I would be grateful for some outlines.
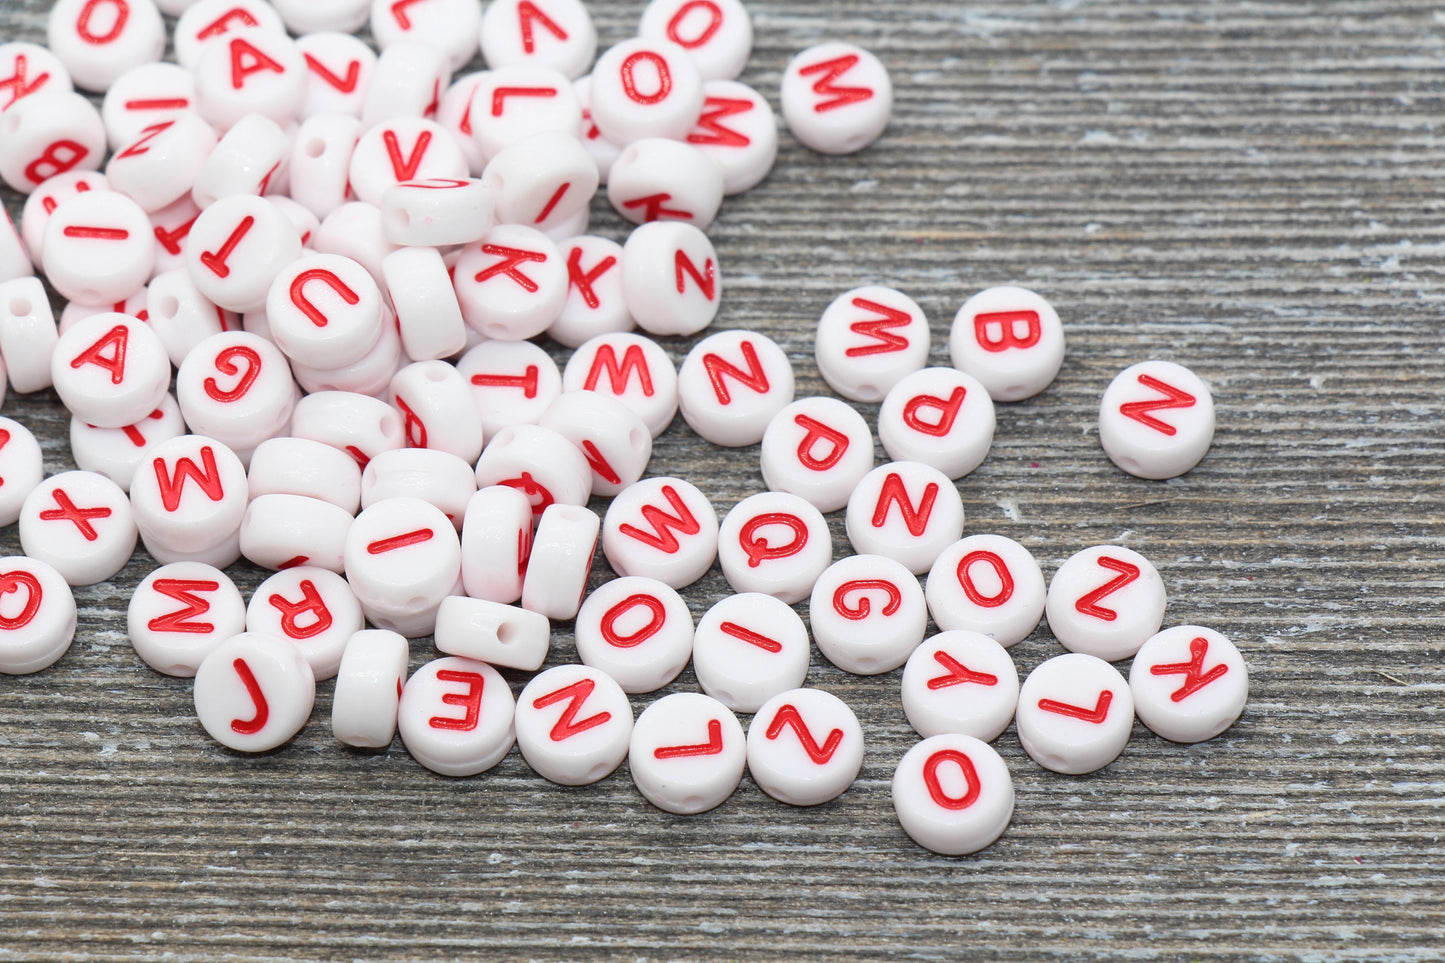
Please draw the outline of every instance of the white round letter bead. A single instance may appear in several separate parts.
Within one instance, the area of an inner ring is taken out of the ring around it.
[[[722,279],[717,254],[711,242],[700,229],[690,224],[671,221],[655,221],[632,230],[624,247],[622,274],[624,299],[632,316],[641,328],[655,335],[690,335],[705,329],[716,316],[721,300]]]
[[[862,675],[882,674],[903,665],[922,641],[927,621],[926,603],[916,578],[899,562],[877,555],[852,555],[833,564],[818,579],[809,601],[809,620],[818,649],[833,664],[849,672]]]
[[[496,223],[496,193],[492,187],[480,180],[448,177],[432,177],[423,179],[410,179],[388,186],[381,196],[382,228],[387,241],[400,245],[437,247],[471,243],[484,237]]]
[[[129,70],[139,65],[159,60],[165,47],[166,29],[158,9],[152,0],[60,0],[51,8],[48,26],[47,45],[68,71],[75,85],[89,91],[103,91]]]
[[[231,449],[216,440],[200,435],[185,435],[154,445],[138,468],[130,486],[130,498],[139,530],[150,549],[160,548],[173,556],[206,552],[235,539],[239,556],[238,531],[248,503],[246,469]]]
[[[226,574],[211,566],[195,562],[180,562],[162,566],[151,572],[132,594],[127,610],[127,632],[137,655],[154,670],[165,675],[180,677],[193,677],[204,658],[218,645],[245,630],[246,607],[240,592]]]
[[[537,424],[546,410],[561,393],[562,378],[555,363],[538,344],[524,341],[487,341],[476,344],[457,361],[456,369],[470,387],[470,398],[479,416],[484,437],[493,437],[506,427]]]
[[[241,553],[250,561],[263,569],[282,570],[301,565],[316,567],[337,573],[342,572],[345,539],[353,519],[347,511],[323,499],[291,494],[278,493],[254,496],[243,518],[239,532]]]
[[[371,126],[358,140],[351,157],[349,172],[352,191],[361,202],[377,207],[382,206],[387,189],[399,184],[437,179],[443,181],[465,181],[469,169],[459,147],[445,128],[432,121],[417,117],[399,117]]]
[[[276,748],[293,738],[307,722],[315,701],[315,679],[309,665],[295,646],[280,637],[244,632],[221,643],[202,661],[195,674],[194,701],[198,718],[209,735],[227,748],[244,752],[264,752]]]
[[[701,689],[736,712],[756,712],[766,701],[781,692],[801,687],[807,675],[811,651],[809,636],[800,616],[787,604],[771,596],[749,593],[725,597],[710,608],[696,626],[693,648],[693,667]]]
[[[4,100],[0,102],[0,111],[6,110],[22,98],[41,93],[73,92],[73,84],[68,71],[54,53],[39,44],[20,41],[0,43],[0,84],[5,84],[0,89],[5,91]]]
[[[553,782],[570,786],[585,785],[597,782],[615,770],[626,757],[634,721],[627,695],[609,675],[597,669],[579,665],[563,665],[549,669],[530,680],[518,698],[515,723],[517,745],[526,762],[540,775]]]
[[[688,143],[661,137],[649,137],[636,141],[624,148],[609,170],[607,189],[609,202],[621,216],[636,224],[661,220],[686,222],[704,231],[712,224],[723,199],[724,183],[722,169],[710,158]]]
[[[414,673],[404,686],[399,705],[398,730],[409,753],[426,768],[443,775],[459,777],[479,774],[500,762],[514,744],[515,701],[505,679],[491,666],[471,659],[448,657],[432,661]]]
[[[532,542],[532,507],[529,497],[516,487],[492,486],[480,489],[469,501],[464,517],[461,539],[463,587],[469,597],[510,604],[520,599]]]
[[[29,393],[51,385],[51,362],[59,334],[47,293],[39,277],[28,276],[14,278],[0,284],[0,353],[3,357],[10,388],[19,393]]]
[[[1125,678],[1111,665],[1099,658],[1082,653],[1071,653],[1049,659],[1030,672],[1020,690],[1016,724],[1019,741],[1032,759],[1043,767],[1059,773],[1078,775],[1099,770],[1117,758],[1130,738],[1134,716],[1133,698]]]
[[[540,517],[535,534],[527,573],[523,581],[522,606],[553,620],[570,620],[575,617],[582,601],[599,537],[601,519],[585,506],[555,504],[546,508]]]
[[[137,536],[137,529],[129,499],[121,488],[105,476],[85,471],[70,471],[51,476],[31,491],[24,502],[19,519],[20,542],[25,554],[52,566],[73,586],[94,584],[106,580],[121,570],[134,552]]]
[[[581,124],[581,107],[567,77],[555,70],[539,64],[519,63],[496,68],[479,76],[467,117],[482,162],[488,162],[506,147],[534,134],[550,131],[575,133]]]
[[[403,416],[406,442],[409,446],[448,452],[471,464],[475,463],[483,447],[484,435],[480,416],[473,401],[472,389],[457,369],[443,360],[420,361],[404,367],[393,376],[390,387],[391,403]]]
[[[926,573],[946,548],[961,538],[964,519],[962,500],[954,483],[938,469],[916,462],[893,462],[874,469],[863,478],[847,503],[846,528],[850,542],[859,553],[883,555],[901,561],[914,575]]]
[[[552,431],[533,425],[518,425],[505,428],[492,439],[477,462],[476,475],[478,489],[499,485],[515,488],[527,496],[535,516],[539,516],[551,504],[585,505],[590,497],[591,471],[581,453],[562,436]]]
[[[992,443],[996,423],[993,401],[981,383],[970,375],[952,368],[933,367],[923,369],[906,376],[890,389],[879,411],[877,426],[879,439],[884,449],[893,460],[921,462],[937,469],[954,480],[970,473],[982,463]]]
[[[723,574],[734,591],[741,593],[758,593],[773,596],[788,604],[797,603],[808,597],[819,576],[832,563],[832,541],[827,522],[820,511],[800,496],[776,492],[764,492],[749,496],[736,504],[724,518],[719,529],[718,554]]]
[[[149,326],[128,315],[106,312],[81,320],[60,336],[52,358],[52,381],[57,394],[72,414],[97,427],[120,428],[138,422],[157,409],[168,392],[171,370],[169,358],[161,340]]]
[[[856,780],[865,755],[863,730],[851,708],[839,698],[820,689],[800,688],[778,694],[759,709],[747,728],[747,769],[762,790],[774,798],[794,806],[814,806],[838,797]]]
[[[103,475],[127,491],[136,470],[154,445],[186,433],[186,428],[175,399],[167,393],[162,399],[160,406],[135,424],[116,429],[94,427],[73,416],[70,420],[69,437],[71,453],[78,468]]]
[[[104,174],[93,170],[70,170],[45,179],[26,199],[18,226],[23,249],[10,250],[13,241],[7,237],[8,214],[0,220],[0,281],[32,274],[29,262],[33,260],[35,268],[42,268],[44,232],[51,216],[60,204],[80,193],[109,190],[110,186]]]
[[[408,496],[420,498],[440,509],[459,531],[468,502],[477,489],[473,466],[455,455],[442,451],[414,448],[406,448],[383,452],[370,460],[363,472],[362,485],[362,506],[366,507],[388,498]]]
[[[724,195],[732,196],[745,192],[760,183],[772,169],[778,152],[777,118],[766,100],[753,88],[733,80],[710,80],[704,86],[705,102],[697,125],[685,141],[714,161],[723,172]]]
[[[1160,630],[1166,605],[1166,592],[1161,577],[1153,565],[1141,555],[1123,547],[1106,545],[1090,547],[1071,556],[1054,574],[1047,591],[1046,612],[1050,630],[1067,650],[1090,654],[1109,662],[1131,657],[1148,638]]]
[[[1214,630],[1195,625],[1176,626],[1152,636],[1134,657],[1128,679],[1137,717],[1155,734],[1178,743],[1195,743],[1214,738],[1238,720],[1248,699],[1248,670],[1239,652],[1229,639]]]
[[[252,454],[248,475],[249,492],[253,500],[267,494],[285,494],[305,496],[329,502],[352,514],[359,509],[361,484],[361,469],[354,458],[329,444],[302,438],[278,437],[262,442]]]
[[[364,469],[369,460],[381,452],[405,447],[406,441],[402,419],[394,409],[379,399],[344,391],[321,391],[307,395],[297,403],[292,419],[292,436],[326,443],[347,453]]]
[[[301,256],[301,240],[293,224],[281,210],[264,198],[248,195],[236,195],[219,200],[203,211],[193,224],[184,246],[186,267],[196,287],[208,300],[228,310],[239,312],[259,311],[265,307],[269,289],[276,276]]]
[[[366,23],[369,5],[366,0],[276,0],[273,5],[292,33],[302,34],[312,31],[357,31]]]
[[[923,312],[913,300],[895,289],[877,286],[852,289],[837,297],[824,312],[818,323],[815,344],[815,356],[820,375],[840,395],[855,401],[880,402],[892,388],[906,376],[922,369],[927,362],[929,347],[929,328]]]
[[[195,89],[194,78],[190,71],[175,63],[154,62],[132,67],[105,90],[101,111],[110,146],[117,150],[137,137],[143,129],[195,111]]]
[[[638,35],[646,39],[669,41],[683,48],[705,79],[733,79],[742,72],[752,48],[753,32],[750,16],[740,0],[652,0],[644,10],[639,24]]]
[[[249,603],[246,614],[246,631],[284,638],[293,643],[311,668],[317,680],[326,680],[336,675],[349,639],[364,626],[360,605],[345,580],[333,572],[306,564],[273,574],[258,586]]]
[[[582,120],[578,130],[579,137],[598,168],[600,185],[606,183],[612,165],[621,152],[622,148],[603,137],[600,130],[592,120],[590,111],[592,78],[589,74],[574,81],[574,92],[582,109]]]
[[[872,435],[867,423],[859,413],[840,400],[828,397],[808,397],[793,402],[775,415],[764,432],[761,448],[761,473],[769,489],[800,495],[824,513],[843,508],[862,479],[874,468],[874,449]]]
[[[216,132],[196,114],[185,112],[143,128],[134,139],[123,145],[107,164],[106,173],[111,188],[130,197],[146,212],[158,211],[183,198],[192,188],[218,143]]]
[[[11,675],[31,674],[48,667],[66,653],[74,638],[77,621],[77,612],[72,589],[61,574],[45,562],[22,556],[0,558],[0,673]]]
[[[1044,578],[1037,562],[1024,546],[1002,535],[980,534],[965,538],[944,549],[929,571],[925,594],[934,623],[942,630],[966,629],[991,637],[1004,647],[1009,648],[1026,638],[1038,625],[1044,611],[1046,590]]]
[[[73,196],[58,206],[47,223],[42,244],[42,258],[49,281],[66,299],[90,305],[109,305],[126,299],[144,287],[154,269],[156,246],[152,225],[144,210],[129,197],[113,191],[89,191]]]
[[[458,69],[474,56],[477,50],[481,24],[481,8],[474,0],[411,0],[401,3],[391,0],[372,0],[370,15],[370,23],[373,36],[383,51],[395,44],[404,42],[431,47],[444,52],[452,69]]]
[[[592,472],[592,495],[606,497],[614,496],[641,478],[651,457],[652,435],[639,415],[616,398],[593,391],[564,391],[544,412],[539,424],[565,437],[581,451]]]
[[[848,154],[863,149],[879,137],[887,125],[894,97],[888,71],[872,53],[851,44],[832,42],[808,48],[794,57],[784,70],[780,95],[784,119],[795,137],[807,147],[824,154]]]
[[[557,247],[545,234],[525,226],[504,224],[493,227],[480,242],[466,246],[455,267],[455,288],[466,324],[487,338],[506,341],[522,341],[544,332],[560,315],[568,290],[568,271]]]
[[[280,272],[270,287],[266,310],[273,342],[291,359],[306,366],[333,369],[351,365],[366,356],[382,337],[382,294],[368,272],[356,261],[339,255],[307,253]]]
[[[359,119],[377,61],[377,55],[363,40],[347,33],[321,31],[298,36],[296,43],[308,66],[302,114],[308,120],[323,116],[343,115]],[[312,0],[293,0],[296,4],[312,5]],[[296,186],[293,174],[293,195]]]
[[[967,855],[985,848],[1000,837],[1010,823],[1014,806],[1014,789],[1008,768],[994,748],[971,736],[944,733],[924,740],[905,753],[894,774],[891,790],[895,812],[902,828],[919,846],[944,855]]]
[[[610,239],[589,235],[580,235],[560,244],[559,251],[567,266],[569,280],[568,297],[561,314],[546,333],[563,346],[575,348],[594,337],[609,333],[629,331],[635,324],[625,302],[621,269],[622,247]]]
[[[545,662],[550,646],[550,623],[544,615],[514,606],[463,596],[448,596],[441,604],[436,619],[435,644],[439,651],[485,662],[494,666],[535,671]]]
[[[677,411],[679,390],[677,372],[664,349],[649,338],[626,332],[598,336],[585,343],[575,351],[563,370],[562,387],[564,391],[594,391],[617,399],[638,414],[655,439],[670,424]]]
[[[231,32],[204,47],[194,69],[196,76],[196,109],[205,120],[221,131],[227,131],[250,114],[261,114],[283,127],[299,119],[304,103],[310,71],[301,51],[288,36],[258,28],[246,28]]]
[[[18,520],[25,499],[42,481],[44,476],[42,453],[38,442],[28,428],[13,419],[0,417],[0,526],[9,526]]]
[[[1002,286],[987,289],[968,299],[959,310],[952,325],[950,337],[950,355],[953,366],[977,378],[995,401],[1018,401],[1042,392],[1056,377],[1063,361],[1065,344],[1063,328],[1053,307],[1038,294],[1020,287]]]
[[[383,500],[361,511],[346,538],[345,573],[369,620],[381,627],[389,627],[411,637],[432,634],[437,609],[461,579],[461,548],[455,528],[439,509],[418,498],[405,497]],[[416,633],[395,626],[425,629]]]
[[[572,79],[581,76],[593,62],[598,35],[586,8],[579,0],[495,0],[487,6],[481,25],[480,48],[488,66],[494,69],[517,63],[532,63],[551,68]]]
[[[171,5],[185,4],[175,28],[174,43],[177,62],[189,71],[194,71],[205,48],[240,30],[256,28],[281,36],[285,36],[285,23],[275,8],[264,0],[164,0]]]
[[[522,224],[547,233],[586,209],[598,186],[598,171],[590,156],[572,131],[544,131],[529,136],[504,147],[487,163],[482,180],[494,197],[496,218],[499,223]]]
[[[578,613],[575,625],[576,649],[581,662],[610,674],[627,693],[649,693],[671,682],[687,664],[693,648],[694,626],[688,607],[675,590],[652,578],[622,577],[603,584],[585,600]]]
[[[719,527],[715,511],[705,495],[692,484],[675,477],[643,479],[617,495],[609,506],[604,520],[602,542],[604,553],[611,567],[621,575],[636,575],[657,579],[677,589],[692,584],[707,572],[717,555]]]
[[[361,263],[381,285],[384,279],[382,264],[386,256],[398,248],[386,240],[382,226],[382,215],[378,208],[362,202],[349,202],[340,206],[327,215],[311,239],[310,246],[317,251],[345,255]]]
[[[389,746],[396,732],[399,702],[408,671],[409,645],[403,636],[387,630],[363,630],[353,634],[346,645],[336,677],[331,717],[333,735],[344,744],[359,748],[385,749]]]
[[[679,408],[688,425],[703,438],[721,446],[736,447],[759,443],[774,416],[794,400],[794,373],[786,354],[773,340],[751,331],[728,331],[711,335],[692,348],[679,370]]]
[[[1129,474],[1145,479],[1167,479],[1186,473],[1203,459],[1212,441],[1215,425],[1213,401],[1208,386],[1188,368],[1166,361],[1149,361],[1129,366],[1113,380],[1103,395],[1098,422],[1100,443],[1111,461]]]
[[[296,135],[288,167],[291,197],[318,217],[324,218],[345,204],[349,188],[350,159],[363,129],[361,122],[353,116],[327,113],[314,116],[304,121]]]
[[[298,393],[285,357],[271,342],[248,332],[224,332],[206,338],[192,349],[177,372],[177,398],[182,415],[193,431],[208,435],[247,455],[263,442],[282,433],[291,421]]]
[[[702,109],[704,97],[702,76],[686,51],[672,42],[635,38],[613,46],[599,57],[591,74],[590,107],[593,120],[607,139],[622,147],[646,137],[657,137],[681,140],[694,128]]]
[[[288,162],[293,150],[291,138],[277,122],[258,114],[250,114],[238,121],[216,144],[192,181],[191,198],[202,209],[224,197],[242,194],[265,195],[276,186],[284,184],[289,175]]]
[[[720,702],[699,693],[673,693],[649,705],[635,721],[629,748],[629,766],[634,783],[645,798],[659,809],[681,815],[692,815],[712,809],[724,802],[740,784],[746,763],[746,737],[737,717]]]
[[[923,737],[959,732],[990,743],[999,736],[1013,719],[1018,703],[1019,683],[1015,664],[1004,648],[993,639],[971,630],[945,631],[926,640],[908,659],[901,679],[902,705],[911,725]]]
[[[383,259],[382,268],[387,294],[395,311],[398,331],[406,356],[416,361],[428,361],[450,357],[464,349],[467,339],[467,332],[447,267],[439,251],[428,247],[409,247],[392,252]]]
[[[97,110],[80,94],[57,91],[41,97],[23,98],[5,111],[0,123],[0,177],[19,193],[29,194],[51,177],[73,170],[98,170],[104,159],[106,140],[104,125]]]

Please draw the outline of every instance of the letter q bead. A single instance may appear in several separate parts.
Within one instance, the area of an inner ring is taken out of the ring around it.
[[[531,679],[518,698],[515,721],[517,745],[528,765],[545,778],[560,785],[575,786],[595,783],[615,770],[627,755],[634,719],[626,693],[605,672],[586,666],[565,664],[547,670]]]
[[[1086,653],[1111,662],[1130,657],[1161,627],[1167,599],[1163,581],[1154,566],[1139,553],[1119,546],[1095,546],[1076,553],[1061,565],[1050,582],[1046,599],[1046,613],[1050,629],[1062,646],[1073,652]]]
[[[385,749],[390,745],[396,733],[399,703],[408,671],[409,645],[403,636],[387,630],[363,630],[353,634],[346,645],[337,674],[331,712],[332,730],[339,742],[358,748]]]
[[[634,723],[629,752],[629,763],[632,779],[646,800],[662,810],[681,815],[692,815],[712,809],[724,802],[740,784],[747,758],[745,733],[736,716],[721,703],[700,693],[680,692],[663,697],[647,707]]]
[[[295,646],[283,638],[255,633],[241,633],[220,644],[203,661],[195,674],[194,701],[198,718],[209,735],[225,747],[242,752],[263,752],[275,749],[295,736],[307,722],[315,702],[315,679],[309,665]]]
[[[221,643],[245,630],[246,607],[239,590],[224,572],[200,562],[176,562],[153,570],[133,592],[127,611],[127,629],[129,638],[138,656],[151,668],[164,675],[187,678],[193,677],[204,658]]]
[[[1111,461],[1129,474],[1145,479],[1167,479],[1186,473],[1199,463],[1210,448],[1215,428],[1214,406],[1208,386],[1188,368],[1170,362],[1148,361],[1128,367],[1116,377],[1105,392],[1101,403],[1098,423],[1100,443]]]
[[[893,806],[902,829],[920,846],[943,855],[966,855],[986,848],[1001,836],[1012,819],[1015,797],[1011,775],[999,754],[989,745],[965,734],[942,734],[923,740],[903,755],[892,781]]]
[[[63,576],[46,562],[23,556],[0,558],[0,674],[23,675],[40,671],[60,659],[72,644],[77,624],[77,611],[72,589]]]
[[[1147,640],[1133,659],[1128,680],[1137,716],[1149,729],[1164,738],[1181,743],[1199,743],[1219,735],[1240,717],[1248,698],[1248,670],[1236,646],[1219,632],[1196,625],[1183,625],[1161,631]]]
[[[423,766],[442,775],[457,777],[476,775],[497,765],[515,743],[515,700],[505,679],[491,666],[471,659],[448,657],[434,660],[416,671],[404,686],[398,710],[398,730],[409,753]]]
[[[817,509],[800,496],[776,492],[764,492],[748,496],[734,506],[724,518],[719,529],[718,554],[723,574],[736,592],[754,592],[774,596],[789,605],[808,597],[819,576],[832,563],[832,540],[826,520]]]

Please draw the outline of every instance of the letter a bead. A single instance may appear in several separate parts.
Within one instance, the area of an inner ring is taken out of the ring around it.
[[[169,388],[171,365],[162,341],[148,325],[128,315],[106,312],[81,320],[60,336],[51,360],[51,380],[60,399],[75,416],[96,427],[119,428],[139,422],[159,407]]]
[[[1159,630],[1167,603],[1163,581],[1154,566],[1139,553],[1117,546],[1094,546],[1071,556],[1055,573],[1050,582],[1046,600],[1046,612],[1050,630],[1067,650],[1090,654],[1110,662],[1131,657],[1147,639]]]
[[[1053,771],[1077,776],[1101,769],[1117,758],[1130,738],[1134,716],[1133,698],[1126,680],[1115,668],[1099,658],[1082,653],[1070,653],[1047,660],[1032,671],[1020,689],[1016,723],[1019,741],[1035,763]]]
[[[609,675],[597,669],[579,665],[562,665],[547,670],[532,678],[518,698],[515,722],[517,745],[528,765],[545,778],[561,785],[574,786],[595,783],[615,770],[627,755],[634,719],[627,695]]]
[[[0,673],[11,675],[30,674],[44,669],[62,657],[70,646],[76,630],[77,612],[72,590],[62,575],[45,562],[22,556],[0,558]]]
[[[403,689],[399,707],[398,730],[409,753],[426,768],[443,775],[458,777],[476,775],[498,764],[514,744],[515,700],[505,679],[491,666],[471,659],[448,657],[431,661],[412,675]]]
[[[629,769],[640,792],[653,806],[678,815],[691,815],[711,810],[726,800],[739,785],[746,763],[746,738],[741,724],[726,706],[700,693],[678,692],[654,702],[635,720],[629,751]]]
[[[194,701],[198,718],[210,736],[225,747],[242,752],[263,752],[275,749],[295,736],[308,720],[315,701],[315,680],[310,667],[295,646],[283,638],[255,633],[241,633],[218,645],[203,661],[195,674]]]
[[[1150,361],[1130,366],[1118,375],[1104,393],[1099,412],[1099,440],[1110,460],[1129,474],[1145,479],[1167,479],[1186,473],[1199,463],[1210,447],[1215,429],[1214,408],[1209,388],[1199,377],[1185,367],[1165,361]]]
[[[943,855],[964,855],[982,850],[1000,837],[1011,821],[1015,796],[1011,777],[1005,763],[992,747],[973,737],[957,734],[942,734],[925,739],[907,752],[898,765],[891,785],[894,809],[904,831],[920,846]]]
[[[1219,735],[1239,718],[1248,699],[1248,670],[1239,652],[1230,640],[1216,631],[1195,624],[1169,628],[1149,638],[1134,657],[1128,679],[1138,718],[1157,735],[1175,742],[1198,743]]]

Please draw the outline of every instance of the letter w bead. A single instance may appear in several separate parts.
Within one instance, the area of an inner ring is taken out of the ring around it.
[[[533,701],[533,708],[542,709],[565,700],[568,704],[548,734],[553,742],[561,742],[583,732],[604,724],[612,718],[610,711],[604,710],[579,721],[576,717],[582,705],[595,689],[595,682],[591,679],[582,679],[572,684],[539,697]]]
[[[802,747],[812,762],[818,765],[824,765],[831,759],[845,736],[842,729],[832,729],[821,745],[816,742],[797,708],[791,704],[785,704],[779,708],[765,734],[768,739],[776,740],[785,728],[792,727]]]
[[[165,462],[162,458],[154,458],[153,464],[164,509],[168,512],[178,511],[187,476],[193,478],[211,501],[220,501],[225,495],[224,487],[212,448],[208,445],[201,448],[202,469],[198,467],[188,456],[178,459],[173,476],[167,474]]]
[[[662,508],[649,504],[642,506],[641,513],[654,530],[648,533],[629,523],[619,526],[620,533],[667,554],[674,554],[680,549],[680,543],[673,533],[673,529],[685,535],[695,535],[700,533],[701,525],[672,485],[663,485],[661,491],[676,514],[671,516]]]
[[[1150,412],[1155,410],[1193,407],[1197,403],[1197,399],[1189,393],[1174,387],[1148,374],[1140,374],[1137,381],[1142,385],[1158,392],[1166,397],[1126,403],[1120,406],[1120,413],[1167,436],[1174,436],[1177,430],[1174,426],[1152,416]]]

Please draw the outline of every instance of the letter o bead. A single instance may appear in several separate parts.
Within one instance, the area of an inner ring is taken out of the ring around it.
[[[475,775],[495,766],[514,745],[515,700],[505,679],[490,665],[466,658],[448,657],[434,660],[416,671],[404,686],[398,710],[398,729],[407,751],[425,767],[442,775],[457,777]]]
[[[627,692],[633,694],[655,691],[673,680],[687,664],[693,649],[694,625],[688,607],[675,590],[653,578],[623,577],[603,584],[584,601],[575,620],[576,649],[582,663],[605,671]]]
[[[77,625],[77,611],[72,590],[61,574],[45,562],[22,556],[0,558],[0,673],[11,675],[31,674],[46,668],[62,657],[71,645]]]
[[[241,633],[221,643],[202,661],[195,674],[194,701],[198,718],[209,735],[225,747],[242,752],[265,752],[279,747],[299,733],[309,717],[315,701],[315,680],[310,667],[296,647],[283,638],[255,633]]]
[[[1012,819],[1015,795],[1011,776],[1004,761],[991,746],[975,738],[959,734],[942,734],[925,739],[907,752],[898,765],[891,785],[894,809],[903,830],[920,846],[943,855],[967,855],[986,848],[1001,836]]]
[[[164,675],[187,678],[194,676],[204,658],[219,644],[245,631],[246,607],[240,592],[226,574],[213,566],[198,562],[175,562],[153,570],[133,593],[127,609],[127,634],[138,656],[151,668]]]
[[[1146,479],[1167,479],[1186,473],[1201,461],[1211,445],[1215,427],[1214,407],[1208,386],[1188,368],[1166,361],[1148,361],[1128,367],[1115,378],[1102,397],[1098,422],[1100,443],[1111,461],[1129,474]]]
[[[1248,698],[1248,670],[1238,650],[1228,638],[1214,630],[1195,625],[1183,625],[1161,631],[1147,640],[1134,657],[1128,679],[1137,716],[1150,730],[1162,737],[1178,743],[1198,743],[1219,735],[1240,717]]]
[[[1038,625],[1045,609],[1046,585],[1038,563],[1023,545],[1001,535],[981,534],[964,538],[945,549],[928,572],[925,594],[934,623],[942,630],[967,629],[994,638],[1002,647],[1009,648],[1027,638]]]
[[[559,785],[578,786],[597,782],[613,772],[627,756],[634,720],[627,694],[609,675],[597,669],[579,665],[564,665],[551,668],[532,678],[518,698],[515,723],[518,748],[526,762],[541,776]]]

